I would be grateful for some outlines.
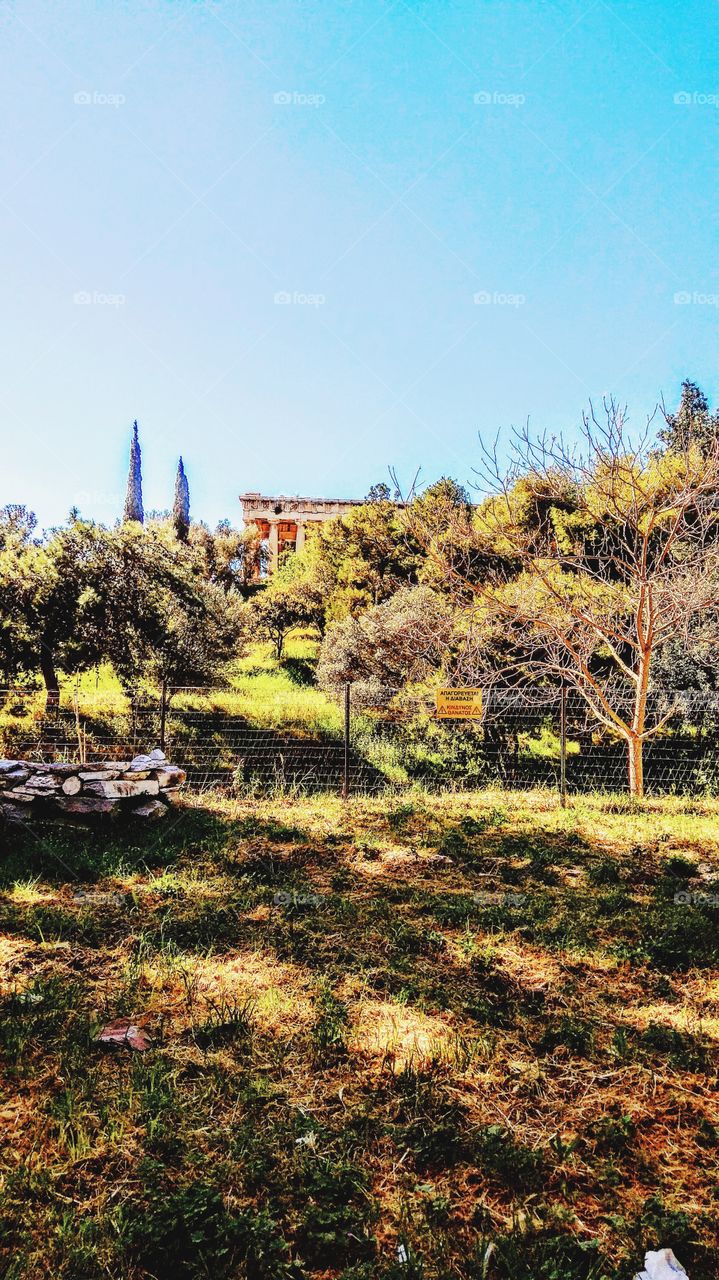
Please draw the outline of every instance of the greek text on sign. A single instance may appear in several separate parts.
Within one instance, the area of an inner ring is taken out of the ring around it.
[[[436,690],[435,697],[437,718],[482,718],[482,690],[477,688],[445,688]]]

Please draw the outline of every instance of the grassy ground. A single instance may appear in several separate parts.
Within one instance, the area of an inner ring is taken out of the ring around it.
[[[693,1280],[714,1280],[719,1256],[719,1117],[717,1109],[719,937],[710,876],[719,870],[719,824],[714,808],[667,800],[634,812],[626,800],[586,799],[562,813],[551,795],[489,792],[461,796],[339,801],[333,797],[237,802],[215,795],[190,798],[164,829],[104,834],[73,829],[4,835],[0,956],[0,1272],[13,1280],[157,1277],[344,1280],[631,1280],[646,1248],[671,1244]],[[103,1023],[129,1014],[147,1029],[152,1045],[146,1054],[100,1047],[93,1038]]]

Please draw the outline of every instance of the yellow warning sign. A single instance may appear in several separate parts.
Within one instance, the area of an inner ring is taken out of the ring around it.
[[[435,690],[435,701],[437,717],[441,719],[460,718],[476,719],[482,717],[482,690],[478,688],[444,688]]]

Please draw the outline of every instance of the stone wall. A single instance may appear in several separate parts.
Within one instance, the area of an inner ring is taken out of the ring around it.
[[[10,821],[26,821],[35,817],[83,816],[123,812],[144,819],[162,818],[177,795],[186,775],[184,771],[168,762],[163,752],[157,749],[146,755],[138,755],[131,761],[111,761],[96,763],[45,763],[21,760],[0,760],[0,816]]]

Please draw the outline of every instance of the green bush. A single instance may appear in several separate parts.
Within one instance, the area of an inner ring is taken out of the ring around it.
[[[147,1179],[145,1196],[126,1203],[121,1212],[120,1233],[128,1253],[135,1263],[157,1280],[205,1280],[210,1275],[216,1280],[236,1274],[237,1264],[244,1263],[248,1280],[290,1280],[300,1273],[288,1262],[289,1250],[278,1225],[266,1210],[250,1208],[232,1212],[227,1208],[220,1187],[204,1179],[180,1186],[170,1184],[162,1166],[146,1159],[142,1171]]]

